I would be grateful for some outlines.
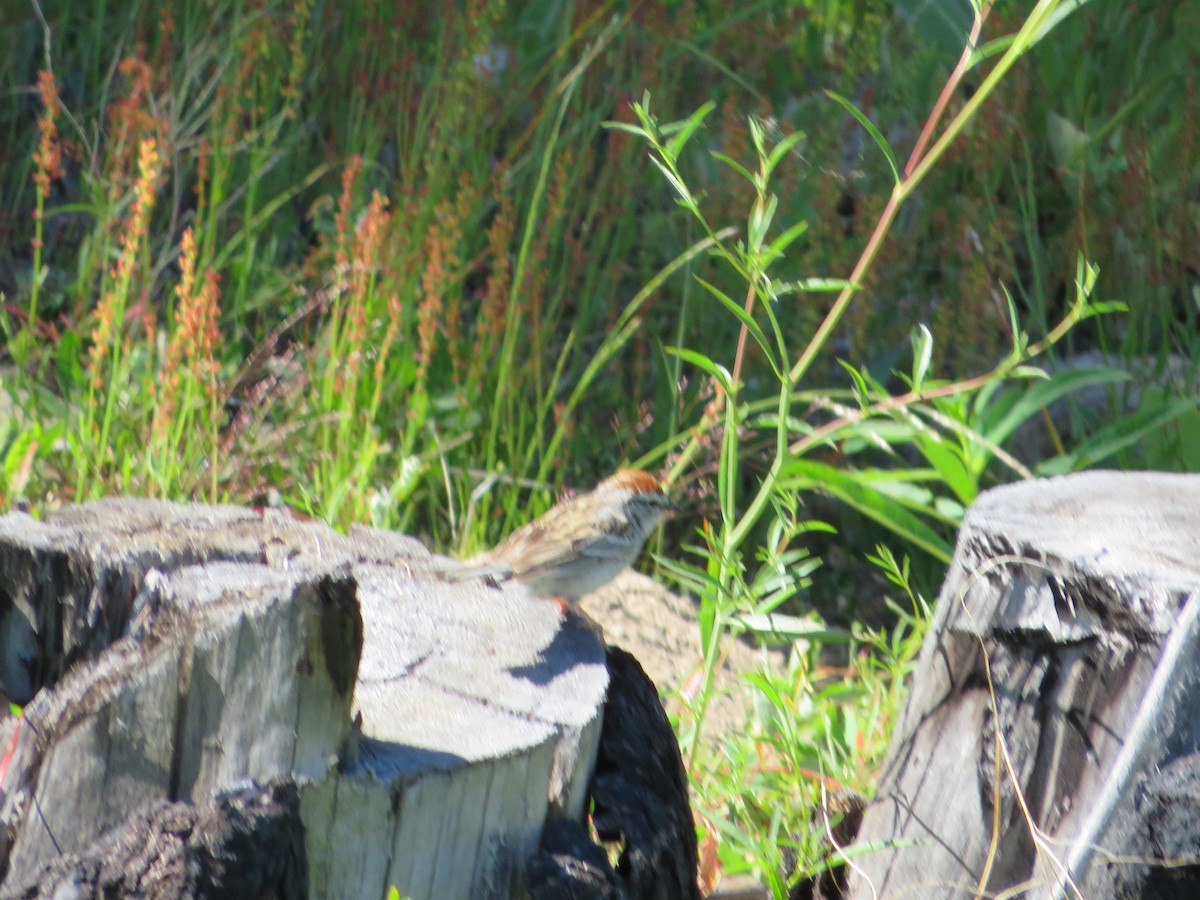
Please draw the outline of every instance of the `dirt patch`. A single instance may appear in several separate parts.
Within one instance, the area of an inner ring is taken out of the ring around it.
[[[605,640],[632,653],[656,685],[668,712],[672,717],[685,714],[683,698],[699,688],[703,665],[695,603],[690,599],[676,595],[642,574],[628,570],[611,583],[581,602],[582,609],[603,627]],[[770,665],[774,670],[782,667],[783,655],[779,650],[766,653],[744,642],[726,638],[724,663],[717,672],[715,694],[708,707],[704,728],[705,740],[715,742],[732,731],[744,729],[752,702],[752,693],[743,683],[740,674]]]

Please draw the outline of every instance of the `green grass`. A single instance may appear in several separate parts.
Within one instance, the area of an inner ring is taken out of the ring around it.
[[[115,492],[257,504],[272,496],[342,528],[359,521],[416,533],[437,550],[466,554],[546,509],[562,486],[587,486],[626,462],[669,473],[687,509],[659,547],[663,570],[697,598],[705,682],[680,730],[706,832],[726,870],[750,870],[775,884],[824,864],[810,825],[823,785],[869,792],[923,627],[921,596],[934,594],[963,512],[980,490],[1011,479],[1102,464],[1194,469],[1195,373],[1171,357],[1195,358],[1198,126],[1188,115],[1200,68],[1188,38],[1200,24],[1191,5],[1038,2],[989,12],[976,56],[959,57],[971,15],[929,17],[927,4],[841,3],[511,5],[475,0],[448,13],[383,3],[173,1],[154,8],[131,3],[6,8],[0,116],[0,271],[11,405],[0,421],[0,504],[27,497],[35,511]],[[722,633],[753,632],[795,644],[787,673],[755,676],[758,707],[751,732],[709,760],[700,737]],[[1086,388],[1107,390],[1111,408],[1079,412],[1048,458],[1029,458],[1013,438]],[[838,594],[870,554],[906,597],[886,608],[887,630],[867,630],[855,618],[886,606],[881,595],[841,604]],[[1055,372],[1055,357],[1098,348],[1106,364]],[[1115,405],[1150,370],[1135,414]],[[845,678],[828,677],[828,654],[842,658]],[[818,569],[828,549],[850,562]]]

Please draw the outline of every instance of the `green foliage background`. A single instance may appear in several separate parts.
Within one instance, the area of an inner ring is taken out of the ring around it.
[[[672,472],[687,512],[666,535],[667,557],[680,558],[704,521],[729,523],[735,482],[750,494],[768,476],[773,433],[810,434],[862,403],[863,422],[805,448],[767,518],[747,525],[763,569],[736,575],[716,538],[675,575],[700,593],[720,581],[702,618],[709,635],[777,609],[837,619],[879,721],[861,729],[854,702],[814,677],[822,642],[812,635],[785,685],[759,681],[770,708],[762,747],[729,748],[721,781],[697,787],[711,811],[724,809],[723,863],[770,867],[762,848],[806,819],[809,806],[774,813],[731,792],[761,775],[764,745],[805,771],[817,755],[845,763],[836,775],[866,791],[921,627],[920,593],[934,590],[963,508],[980,489],[1010,478],[1104,464],[1194,470],[1200,465],[1194,367],[1200,287],[1200,117],[1196,116],[1200,3],[1149,0],[1085,2],[1023,56],[902,209],[850,304],[791,398],[789,423],[772,422],[777,365],[808,342],[835,301],[831,292],[798,292],[766,305],[779,343],[734,353],[747,322],[713,298],[747,295],[736,260],[768,195],[788,248],[770,263],[774,284],[849,277],[893,191],[894,173],[864,123],[905,160],[959,57],[972,17],[968,2],[701,2],[415,3],[197,0],[21,3],[0,2],[0,288],[4,301],[7,406],[0,418],[0,504],[27,498],[35,510],[115,492],[253,503],[281,501],[341,526],[360,521],[415,532],[439,550],[464,553],[490,543],[548,506],[563,486],[587,486],[623,463]],[[1041,359],[1050,381],[969,380],[1004,361],[1022,327],[1036,344],[1076,309],[1083,280],[1096,307],[1129,310],[1080,322]],[[990,10],[976,62],[948,98],[947,117],[962,109],[1035,4],[1012,1]],[[662,122],[680,122],[712,103],[667,177],[633,105],[647,95]],[[892,633],[854,631],[861,603],[863,553],[909,598],[883,615]],[[761,162],[764,148],[781,147],[766,190],[736,172]],[[738,373],[736,417],[722,417],[719,376]],[[908,413],[887,404],[928,377],[931,391]],[[731,577],[755,598],[724,609]],[[807,579],[819,555],[837,563],[826,579]],[[911,565],[876,547],[895,540],[913,554]],[[705,219],[679,207],[685,184]]]

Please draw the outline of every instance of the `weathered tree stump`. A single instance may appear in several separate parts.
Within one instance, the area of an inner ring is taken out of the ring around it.
[[[530,900],[600,900],[699,900],[698,851],[688,797],[688,784],[678,745],[654,685],[634,657],[622,649],[610,647],[606,655],[611,677],[596,768],[589,790],[593,811],[590,825],[607,847],[617,848],[615,867],[604,848],[593,843],[587,827],[577,820],[563,819],[548,826],[539,855],[531,859],[527,867]]]
[[[602,641],[584,624],[515,585],[449,584],[435,576],[440,563],[411,539],[367,528],[346,535],[275,512],[116,499],[63,510],[40,522],[20,513],[0,518],[0,689],[25,710],[0,722],[0,748],[11,751],[0,767],[0,859],[4,896],[94,896],[135,886],[148,896],[384,897],[391,885],[412,898],[508,897],[549,820],[580,817],[598,743],[607,677]]]
[[[1192,897],[1200,895],[1200,616],[1200,477],[1097,472],[1000,488],[983,494],[966,518],[877,795],[867,808],[857,843],[886,845],[884,850],[854,857],[849,895],[857,898],[989,896],[1019,888],[1023,897]]]
[[[296,784],[288,779],[263,787],[252,784],[199,805],[183,802],[158,801],[139,810],[84,850],[59,856],[22,889],[6,885],[4,894],[30,900],[37,898],[137,897],[164,898],[280,898],[308,896],[303,831]]]

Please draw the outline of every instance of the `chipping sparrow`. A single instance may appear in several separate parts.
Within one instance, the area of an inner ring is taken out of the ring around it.
[[[646,472],[622,469],[596,486],[591,492],[566,498],[535,520],[516,530],[495,548],[468,561],[465,568],[454,573],[455,580],[472,577],[513,578],[522,582],[537,596],[562,598],[571,606],[583,596],[606,584],[635,560],[649,534],[675,506],[655,478]]]

